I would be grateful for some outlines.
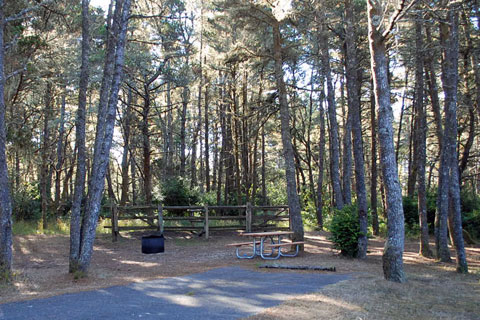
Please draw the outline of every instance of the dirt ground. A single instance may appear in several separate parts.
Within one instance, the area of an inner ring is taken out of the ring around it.
[[[297,297],[277,307],[269,309],[250,319],[480,319],[480,246],[467,247],[470,275],[455,274],[455,265],[442,263],[419,257],[417,241],[407,241],[404,259],[408,281],[405,285],[383,281],[381,262],[383,239],[379,238],[369,239],[369,257],[363,261],[343,258],[332,248],[325,232],[308,232],[306,236],[305,252],[295,258],[282,258],[282,264],[336,267],[337,273],[348,273],[353,275],[353,279],[326,287],[318,293]],[[110,235],[103,234],[97,237],[89,277],[76,280],[68,272],[69,237],[61,235],[38,235],[18,236],[14,237],[14,268],[16,275],[13,285],[0,285],[0,303],[25,300],[85,290],[89,290],[134,282],[195,273],[218,267],[237,265],[265,272],[278,272],[271,269],[258,269],[259,264],[265,263],[260,259],[240,260],[235,257],[233,248],[224,245],[239,241],[237,233],[213,233],[209,240],[187,233],[166,233],[165,252],[160,254],[146,255],[141,253],[141,233],[124,233],[118,242],[112,243]]]

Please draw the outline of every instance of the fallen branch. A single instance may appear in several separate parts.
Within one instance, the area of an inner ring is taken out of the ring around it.
[[[259,268],[266,268],[283,269],[304,270],[326,271],[330,271],[335,272],[337,268],[333,267],[312,266],[305,266],[297,265],[299,266],[292,265],[272,264],[262,264],[264,265],[259,265]]]

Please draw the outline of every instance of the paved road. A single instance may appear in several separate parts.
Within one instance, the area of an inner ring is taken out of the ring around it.
[[[297,295],[317,291],[323,286],[347,279],[349,275],[333,275],[306,273],[269,273],[252,271],[238,267],[224,267],[210,270],[206,272],[185,276],[135,283],[125,286],[114,286],[106,289],[68,294],[47,298],[14,303],[0,304],[0,319],[83,319],[186,319],[190,320],[195,319],[236,319],[246,317],[263,311]]]

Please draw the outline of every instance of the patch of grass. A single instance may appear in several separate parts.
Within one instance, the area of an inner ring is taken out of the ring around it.
[[[195,294],[195,292],[194,291],[190,291],[188,292],[184,295],[190,296],[194,296]]]
[[[69,224],[68,220],[56,219],[58,220],[52,220],[47,223],[48,228],[44,230],[41,221],[14,221],[12,230],[14,235],[32,235],[36,234],[59,235],[65,235],[69,234]]]
[[[77,270],[73,272],[73,276],[74,280],[77,280],[82,279],[87,277],[87,273],[79,270]]]
[[[15,273],[10,272],[5,270],[1,270],[3,271],[0,271],[0,286],[8,285],[12,283],[12,282],[15,277]]]

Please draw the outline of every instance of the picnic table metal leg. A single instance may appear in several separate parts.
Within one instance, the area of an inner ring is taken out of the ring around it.
[[[265,255],[264,252],[264,242],[265,238],[263,237],[261,238],[260,247],[260,257],[261,255],[262,259],[269,260],[275,260],[279,258],[280,256],[280,249],[278,249],[277,254],[278,255],[274,255],[275,250],[272,246],[272,253],[268,255]],[[273,243],[275,243],[273,239],[271,238]],[[280,238],[279,236],[279,240],[280,242]]]
[[[296,249],[295,253],[291,254],[283,253],[281,250],[281,248],[279,248],[279,254],[284,257],[296,257],[298,255],[299,251],[300,244],[299,246],[297,243],[296,248]]]
[[[240,247],[237,247],[236,250],[236,254],[237,258],[242,259],[252,259],[256,256],[261,254],[260,247],[260,246],[256,240],[255,236],[254,238],[253,236],[253,251],[251,255],[245,254],[240,254]]]

